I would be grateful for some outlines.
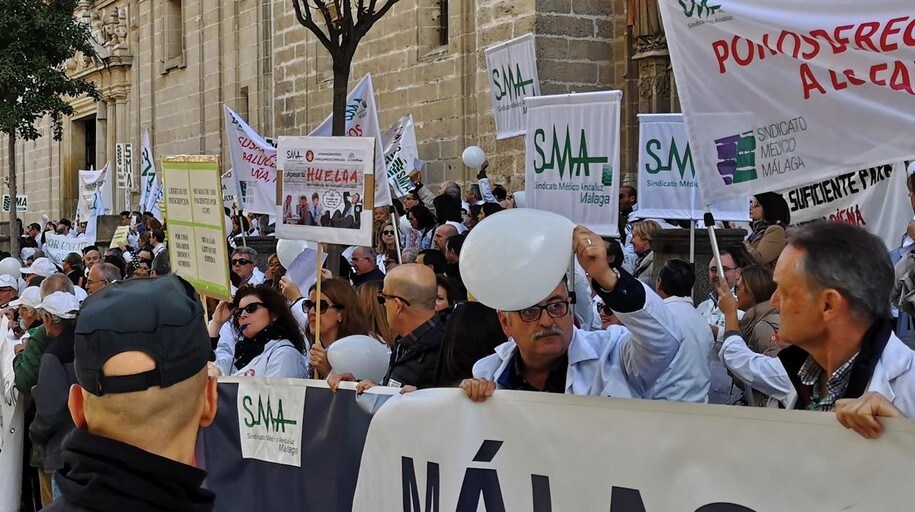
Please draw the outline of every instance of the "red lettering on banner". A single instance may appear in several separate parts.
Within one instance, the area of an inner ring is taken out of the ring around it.
[[[870,50],[876,52],[880,52],[880,51],[871,39],[873,35],[877,33],[880,27],[880,22],[867,22],[858,26],[855,35],[855,44],[859,49],[866,50]]]
[[[342,169],[320,169],[309,167],[306,171],[306,179],[311,182],[322,182],[326,184],[330,183],[339,184],[358,184],[358,171]]]
[[[348,136],[362,136],[363,132],[363,131],[360,124],[357,124],[348,130]]]

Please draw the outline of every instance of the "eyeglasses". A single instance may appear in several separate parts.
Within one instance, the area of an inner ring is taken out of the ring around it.
[[[261,307],[267,307],[261,302],[253,302],[244,307],[242,307],[235,311],[234,315],[237,317],[240,317],[242,313],[252,314],[257,311]]]
[[[615,314],[615,313],[608,305],[604,304],[600,304],[598,307],[599,311],[605,315],[610,316],[616,315]]]
[[[233,266],[237,266],[248,265],[253,263],[253,261],[245,259],[232,259],[231,262]]]
[[[546,311],[551,318],[560,318],[568,314],[569,308],[570,300],[566,300],[561,302],[555,302],[544,305],[538,305],[523,309],[518,311],[521,320],[528,323],[538,321],[541,317],[544,310]]]
[[[719,267],[715,266],[709,269],[709,272],[713,274],[718,274],[718,268]],[[737,268],[733,267],[723,267],[724,272],[727,273],[727,272],[737,270]]]
[[[376,298],[379,304],[384,305],[386,302],[386,300],[396,299],[401,301],[408,306],[411,306],[410,302],[404,298],[400,296],[389,294],[382,292],[378,292]]]
[[[394,235],[394,231],[392,230],[385,230],[381,232],[383,233],[381,234],[386,235]]]
[[[326,313],[329,308],[332,308],[340,310],[344,309],[344,306],[333,304],[325,300],[321,300],[317,302],[310,300],[304,300],[302,304],[303,312],[308,312],[315,308],[317,305],[321,314]]]

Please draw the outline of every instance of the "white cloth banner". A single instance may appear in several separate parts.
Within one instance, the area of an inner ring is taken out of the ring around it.
[[[231,209],[236,206],[236,197],[237,185],[233,176],[233,169],[230,169],[221,175],[223,201],[224,207]]]
[[[484,50],[490,82],[489,84],[494,116],[497,140],[526,134],[526,109],[524,103],[526,97],[540,96],[540,88],[537,64],[534,34],[528,34],[494,46]]]
[[[702,219],[705,212],[705,206],[700,196],[699,185],[682,114],[639,114],[639,152],[638,175],[639,208],[634,214],[640,218],[680,219],[693,220]],[[749,198],[739,198],[711,205],[710,209],[716,221],[749,221]]]
[[[346,101],[346,113],[345,132],[347,136],[358,137],[374,137],[376,147],[374,177],[374,207],[392,205],[390,191],[387,185],[384,151],[382,145],[382,134],[380,128],[371,74],[366,74],[349,94]],[[329,115],[309,136],[317,136],[328,137],[333,135],[333,115]]]
[[[659,0],[661,12],[704,201],[712,202],[798,186],[876,165],[889,164],[915,157],[915,138],[911,137],[915,120],[915,23],[912,0],[803,2],[792,0]]]
[[[409,175],[414,171],[414,162],[419,158],[412,113],[400,119],[388,130],[382,136],[385,164],[387,171],[387,182],[393,191],[395,197],[404,197],[413,187]]]
[[[880,439],[868,440],[838,424],[834,414],[594,397],[563,396],[544,393],[499,391],[483,405],[469,401],[461,390],[426,390],[391,398],[374,416],[367,436],[352,510],[358,512],[385,510],[477,510],[482,500],[486,511],[704,511],[713,512],[814,511],[826,512],[856,510],[872,512],[909,510],[915,500],[915,488],[910,483],[915,453],[915,421],[891,419]],[[862,472],[879,471],[864,482]]]
[[[94,245],[96,240],[94,236],[71,237],[66,235],[54,234],[49,233],[45,235],[45,243],[43,247],[43,251],[48,258],[58,266],[62,266],[63,260],[69,253],[76,253],[82,255],[82,249],[90,245]]]
[[[24,417],[23,398],[15,388],[13,364],[14,356],[13,344],[7,339],[9,321],[5,316],[0,323],[0,476],[0,512],[15,512],[20,510],[23,447],[25,430],[23,425]]]
[[[271,214],[275,211],[277,174],[276,169],[277,149],[255,131],[231,109],[224,105],[226,131],[230,150],[230,159],[235,180],[239,207],[247,213]]]
[[[159,207],[159,202],[164,198],[164,191],[161,186],[161,179],[157,173],[148,131],[144,132],[141,147],[141,196],[139,204],[142,210],[152,213],[155,218],[161,222],[164,218]]]
[[[890,250],[900,246],[908,223],[912,216],[912,206],[907,196],[905,164],[901,162],[893,165],[888,164],[846,173],[818,182],[787,190],[781,191],[791,211],[791,224],[795,225],[818,220],[832,220],[857,225],[882,239]]]
[[[525,141],[525,194],[527,207],[541,209],[564,215],[577,224],[582,224],[602,236],[618,236],[619,154],[620,90],[579,94],[532,97],[525,100],[528,110],[528,123]]]
[[[241,454],[243,458],[252,458],[274,463],[301,467],[302,435],[302,425],[306,394],[306,381],[302,379],[275,379],[268,382],[263,379],[239,379],[237,397],[238,424],[240,436]]]
[[[80,195],[78,201],[78,215],[80,219],[86,219],[90,216],[91,210],[95,209],[101,214],[105,214],[109,213],[105,200],[104,192],[104,188],[109,168],[107,163],[104,168],[99,170],[80,170],[79,175]]]

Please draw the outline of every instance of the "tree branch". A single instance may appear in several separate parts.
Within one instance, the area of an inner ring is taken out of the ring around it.
[[[377,13],[375,13],[373,7],[374,9],[375,0],[371,0],[371,4],[370,7],[373,11],[370,15],[372,21],[372,25],[384,16],[399,0],[387,0],[385,3]]]
[[[308,0],[304,0],[304,11],[300,2],[302,0],[292,0],[297,20],[300,24],[312,32],[329,52],[333,53],[334,46],[329,38],[314,21],[312,15],[310,6]],[[329,18],[325,12],[325,19]],[[330,22],[327,27],[331,27]]]

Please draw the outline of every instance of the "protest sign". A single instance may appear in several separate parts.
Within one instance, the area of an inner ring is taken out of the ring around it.
[[[275,202],[276,186],[276,148],[255,131],[231,109],[224,105],[226,130],[229,147],[230,161],[233,170],[232,175],[236,182],[238,205],[244,212],[266,214],[272,213]]]
[[[286,510],[304,512],[351,511],[363,446],[372,415],[398,389],[377,387],[361,395],[355,395],[354,383],[343,383],[336,393],[331,392],[324,381],[292,379],[265,379],[253,377],[220,377],[218,386],[219,398],[217,414],[213,424],[200,432],[197,449],[197,463],[207,471],[207,487],[216,494],[216,510],[235,510],[240,503],[256,503],[259,510],[270,511]],[[276,406],[258,408],[253,397],[250,412],[238,407],[242,384],[255,380],[268,389],[308,385],[301,422],[296,431],[300,441],[302,465],[295,466],[242,457],[242,427],[246,419],[252,425],[245,434],[275,435],[275,428],[282,434],[283,424],[287,429],[287,438],[291,433],[284,404],[282,424]]]
[[[109,211],[104,190],[106,180],[107,181],[108,167],[107,163],[104,168],[99,170],[79,170],[79,177],[80,193],[78,201],[78,215],[80,219],[86,219],[90,216],[91,210],[95,209],[101,214],[107,214]]]
[[[57,265],[61,266],[65,257],[70,253],[76,253],[82,255],[82,249],[91,245],[95,245],[95,236],[88,236],[76,238],[66,235],[45,233],[45,242],[42,249],[46,256]]]
[[[222,174],[221,178],[223,201],[223,206],[231,209],[237,206],[236,203],[236,195],[237,187],[233,175],[233,170],[229,169],[226,173]]]
[[[882,239],[890,250],[900,246],[908,222],[912,217],[912,206],[907,196],[905,163],[900,162],[893,165],[883,165],[841,174],[832,178],[779,192],[784,196],[790,209],[792,226],[818,220],[839,221],[859,226]]]
[[[378,119],[377,107],[375,102],[374,89],[371,74],[366,74],[349,94],[346,101],[345,135],[351,137],[371,137],[375,139],[374,174],[374,206],[386,206],[391,205],[390,191],[387,185],[384,152],[382,146],[382,136]],[[333,116],[329,115],[309,136],[328,137],[332,135]]]
[[[159,204],[164,198],[164,192],[161,185],[161,178],[157,175],[151,146],[150,144],[148,131],[146,131],[142,139],[141,158],[141,191],[140,206],[145,213],[147,211],[153,214],[155,218],[161,222],[164,218]]]
[[[387,171],[387,182],[396,197],[404,197],[414,186],[409,177],[414,170],[414,163],[418,158],[418,151],[412,115],[412,113],[400,119],[387,131],[382,136],[385,164]]]
[[[118,247],[122,243],[126,245],[128,237],[129,231],[129,226],[118,226],[115,230],[112,236],[110,244],[111,247]]]
[[[171,265],[174,272],[187,280],[202,294],[225,300],[231,299],[228,259],[222,202],[221,185],[218,159],[214,156],[175,156],[164,158],[161,163],[163,185],[165,192],[168,247]]]
[[[21,213],[27,212],[28,206],[28,195],[17,195],[16,200],[16,212]],[[10,212],[11,202],[11,198],[9,194],[4,194],[2,197],[2,212]]]
[[[366,137],[280,137],[278,167],[281,177],[280,189],[276,197],[283,200],[274,207],[277,216],[276,233],[278,238],[367,246],[372,245],[372,207],[371,200],[375,139]]]
[[[0,512],[14,512],[20,510],[20,503],[24,438],[24,398],[14,387],[15,377],[13,365],[14,355],[14,343],[8,341],[9,319],[4,316],[0,322],[0,339],[4,340],[0,345],[0,476]]]
[[[288,379],[280,386],[257,379],[245,379],[238,382],[237,398],[238,424],[242,457],[301,467],[302,427],[306,388],[306,381],[301,379]]]
[[[843,0],[828,2],[797,2],[793,0],[659,0],[659,4],[703,197],[707,203],[802,185],[871,166],[889,164],[915,157],[911,128],[915,125],[915,109],[911,109],[915,90],[915,21],[911,20],[912,6],[910,0],[890,0],[877,3]]]
[[[632,218],[648,218],[698,220],[703,218],[705,206],[700,196],[696,172],[682,114],[639,114],[639,150],[638,177],[639,207]],[[716,221],[749,221],[748,198],[740,198],[712,205],[710,209]]]
[[[475,510],[482,500],[486,510],[722,511],[747,512],[802,510],[833,511],[849,510],[849,505],[868,511],[907,510],[915,496],[908,479],[915,455],[915,422],[896,420],[878,441],[864,439],[837,423],[835,414],[594,397],[580,397],[528,392],[499,392],[484,404],[472,403],[461,390],[428,390],[390,399],[374,416],[366,439],[353,511],[384,510]],[[862,485],[860,472],[842,468],[881,468],[880,477]]]
[[[134,187],[132,168],[132,144],[128,143],[116,143],[116,176],[118,188],[128,191]]]
[[[619,148],[620,90],[569,95],[546,96],[527,98],[528,122],[525,144],[525,191],[527,206],[557,213],[604,236],[618,236]]]
[[[503,139],[526,134],[526,113],[524,98],[541,95],[536,61],[535,34],[525,34],[524,36],[493,46],[484,50],[490,80],[489,85],[493,109],[497,139]]]

